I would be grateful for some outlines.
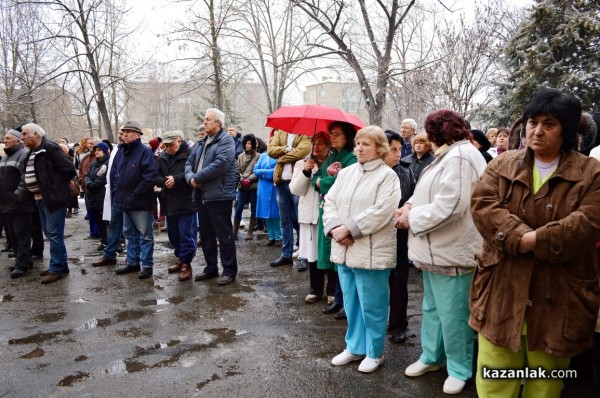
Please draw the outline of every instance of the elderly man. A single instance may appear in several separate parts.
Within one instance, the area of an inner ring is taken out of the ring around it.
[[[139,271],[139,279],[145,279],[153,276],[153,252],[154,246],[152,209],[154,205],[154,186],[158,173],[158,168],[151,150],[141,142],[142,129],[140,123],[133,121],[128,121],[122,126],[123,138],[123,143],[114,158],[110,173],[111,194],[114,198],[116,204],[123,213],[123,232],[127,242],[127,259],[126,265],[115,270],[116,274],[120,275]]]
[[[5,155],[0,162],[0,207],[8,240],[12,244],[12,248],[15,255],[16,263],[11,269],[10,278],[16,278],[24,276],[32,266],[30,250],[32,231],[32,218],[33,208],[31,200],[20,201],[15,197],[15,192],[19,185],[25,170],[25,160],[28,155],[28,151],[24,146],[22,139],[22,133],[10,128],[3,139]]]
[[[413,150],[412,149],[412,141],[416,133],[417,128],[417,124],[415,120],[410,118],[402,120],[401,127],[401,135],[404,141],[404,145],[402,146],[401,157],[404,158],[412,154]]]
[[[240,132],[238,132],[238,130],[236,126],[231,125],[227,128],[227,132],[231,135],[234,141],[235,147],[235,158],[237,159],[239,156],[244,150],[244,148],[242,142],[242,136]]]
[[[166,214],[167,229],[169,240],[173,247],[177,262],[168,269],[169,273],[179,272],[179,280],[183,282],[192,278],[192,272],[191,263],[195,255],[197,246],[196,236],[197,228],[196,206],[193,201],[193,188],[187,184],[185,177],[185,167],[189,153],[187,143],[181,139],[180,133],[174,131],[165,133],[162,138],[165,150],[160,154],[158,162],[159,166],[159,174],[156,185],[163,188],[161,193],[165,207],[162,211]]]
[[[195,281],[203,281],[218,277],[218,259],[219,249],[223,272],[218,281],[218,285],[226,285],[234,282],[237,274],[237,264],[236,249],[231,218],[232,214],[232,203],[235,198],[239,177],[235,155],[235,148],[232,136],[223,131],[225,114],[216,108],[208,108],[204,117],[205,131],[207,135],[195,145],[187,161],[185,168],[185,179],[194,189],[194,198],[198,211],[202,249],[207,265],[202,273],[195,277]]]
[[[26,147],[30,149],[26,162],[26,166],[20,185],[14,193],[21,202],[28,202],[30,193],[34,196],[40,217],[43,231],[50,243],[50,257],[48,269],[41,272],[42,278],[40,283],[45,284],[58,281],[69,272],[67,251],[64,241],[64,232],[66,213],[66,207],[71,197],[69,182],[76,174],[76,169],[58,144],[46,138],[44,129],[36,124],[30,123],[22,127],[22,138]]]

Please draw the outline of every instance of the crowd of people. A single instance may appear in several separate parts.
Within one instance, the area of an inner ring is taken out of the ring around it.
[[[252,134],[241,135],[233,125],[225,129],[225,114],[216,108],[207,109],[197,142],[189,145],[180,132],[167,132],[148,146],[143,144],[141,124],[128,120],[118,131],[118,146],[95,139],[84,139],[72,154],[66,143],[49,140],[41,127],[33,123],[5,132],[5,154],[0,162],[0,210],[14,262],[10,276],[16,278],[27,275],[35,258],[43,257],[42,229],[50,243],[49,268],[41,272],[43,285],[58,281],[69,273],[64,235],[65,218],[76,214],[78,194],[84,194],[91,236],[99,236],[102,256],[93,266],[114,266],[117,275],[137,272],[140,279],[153,277],[154,227],[163,220],[175,257],[168,270],[184,282],[193,278],[192,262],[200,245],[206,266],[194,278],[195,282],[217,278],[220,286],[235,282],[238,271],[236,248],[244,207],[250,205],[250,217],[244,239],[251,242],[257,229],[268,231],[267,246],[281,247],[281,255],[270,263],[271,267],[293,266],[297,250],[296,270],[309,272],[306,303],[326,302],[323,312],[348,321],[344,349],[330,361],[336,367],[360,360],[359,372],[372,373],[383,363],[386,334],[394,344],[406,342],[409,267],[414,266],[422,274],[423,291],[420,357],[404,370],[407,377],[418,377],[446,366],[447,376],[442,389],[447,394],[459,394],[473,377],[480,396],[517,397],[522,387],[524,396],[560,397],[562,379],[526,379],[523,388],[521,378],[500,380],[484,377],[489,369],[543,368],[549,371],[567,369],[571,358],[596,344],[594,366],[600,378],[600,329],[597,249],[600,235],[600,161],[594,159],[598,118],[582,112],[578,98],[555,89],[539,89],[512,128],[472,129],[460,113],[443,109],[428,114],[420,134],[415,119],[402,120],[400,134],[371,125],[358,130],[347,122],[334,122],[312,137],[273,129],[267,144]],[[117,266],[117,255],[126,240],[126,263]]]

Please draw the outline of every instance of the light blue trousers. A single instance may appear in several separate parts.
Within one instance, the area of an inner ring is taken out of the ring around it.
[[[446,359],[448,375],[464,381],[472,378],[474,341],[474,332],[468,324],[469,313],[469,292],[472,273],[459,276],[447,276],[435,273],[422,271],[424,288],[423,313],[421,332],[421,343],[423,351],[420,357],[420,361],[428,365],[441,365]]]
[[[380,270],[352,269],[343,264],[337,264],[339,280],[342,288],[345,312],[347,316],[348,328],[345,339],[347,350],[356,355],[366,355],[371,358],[378,358],[383,355],[389,306],[389,289],[388,284],[390,269]]]

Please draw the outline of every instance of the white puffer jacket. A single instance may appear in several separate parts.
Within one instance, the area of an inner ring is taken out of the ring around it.
[[[299,196],[298,215],[298,222],[306,224],[318,224],[319,193],[315,191],[311,184],[311,178],[319,169],[316,164],[312,171],[311,177],[307,178],[303,172],[304,165],[307,158],[302,161],[296,162],[294,167],[293,174],[289,187],[292,194]]]
[[[352,245],[347,247],[340,245],[333,241],[331,251],[331,261],[335,263],[344,264],[351,268],[379,270],[396,267],[396,231],[393,225],[394,219],[394,212],[400,200],[401,194],[399,180],[395,172],[380,159],[375,159],[364,164],[356,163],[340,171],[334,184],[326,196],[323,212],[324,232],[329,237],[332,230],[341,225],[346,225],[355,241]]]
[[[487,165],[481,153],[466,139],[455,143],[443,150],[437,157],[421,174],[413,195],[407,202],[412,206],[409,216],[410,231],[408,244],[409,250],[409,259],[439,266],[451,266],[476,267],[474,254],[481,248],[482,239],[473,222],[470,209],[470,201],[473,186],[482,175]]]

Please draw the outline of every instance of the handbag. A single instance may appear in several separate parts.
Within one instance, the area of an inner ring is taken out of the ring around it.
[[[70,180],[69,183],[69,187],[71,191],[72,196],[74,197],[78,197],[80,193],[80,188],[78,184],[73,180]]]

